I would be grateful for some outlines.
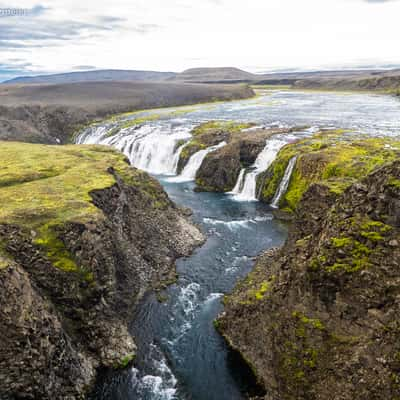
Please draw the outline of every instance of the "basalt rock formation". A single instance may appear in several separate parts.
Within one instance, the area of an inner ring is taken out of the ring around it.
[[[4,168],[0,175],[0,335],[0,399],[82,399],[93,384],[97,368],[121,368],[127,366],[135,357],[135,343],[127,328],[136,305],[146,291],[158,288],[177,279],[173,263],[177,257],[188,255],[204,239],[200,232],[169,199],[158,182],[146,174],[130,167],[121,155],[103,146],[49,146],[2,142],[0,148]]]
[[[247,278],[238,284],[233,293],[225,298],[225,311],[215,323],[232,347],[238,350],[251,366],[260,383],[265,389],[264,400],[328,400],[332,399],[349,400],[396,399],[400,397],[400,164],[398,160],[376,169],[366,177],[352,184],[340,194],[319,183],[312,183],[297,205],[297,216],[287,242],[283,248],[270,251],[259,257],[254,270]]]

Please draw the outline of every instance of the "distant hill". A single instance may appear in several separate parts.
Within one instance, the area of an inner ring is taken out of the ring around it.
[[[122,82],[112,81],[100,82],[80,82],[49,84],[14,84],[0,85],[0,140],[14,140],[38,143],[66,143],[70,141],[72,132],[80,127],[96,120],[105,118],[111,115],[120,113],[159,107],[187,105],[219,100],[227,101],[252,97],[256,94],[252,89],[244,85],[219,85],[195,84],[176,82]]]
[[[293,87],[309,89],[317,89],[348,90],[355,90],[382,91],[400,93],[400,69],[395,70],[381,71],[359,71],[347,74],[332,73],[331,75],[316,75],[305,77],[300,77],[293,83]]]
[[[112,69],[108,70],[103,70],[85,71],[57,74],[19,77],[3,82],[6,83],[50,83],[54,84],[61,83],[87,82],[92,81],[162,81],[174,77],[176,74],[172,72],[143,71],[137,70],[115,70]]]
[[[237,68],[229,67],[223,67],[221,68],[196,68],[185,70],[184,72],[177,74],[171,79],[180,81],[191,82],[211,83],[230,82],[249,82],[260,79],[259,75],[254,74],[241,70]]]
[[[395,91],[400,90],[400,69],[384,70],[371,69],[367,70],[357,69],[349,70],[278,72],[256,74],[232,67],[218,67],[216,68],[194,68],[186,70],[181,73],[132,70],[97,70],[28,77],[18,77],[3,83],[10,84],[61,84],[83,82],[105,82],[109,81],[116,82],[120,81],[131,82],[161,82],[182,83],[202,83],[206,84],[223,83],[245,83],[256,84],[289,85],[300,88],[315,88],[359,90],[388,90]]]

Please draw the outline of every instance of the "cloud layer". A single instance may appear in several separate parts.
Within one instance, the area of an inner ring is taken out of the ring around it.
[[[187,68],[203,66],[235,66],[256,71],[281,68],[290,68],[332,65],[370,64],[400,62],[397,39],[400,35],[398,20],[400,13],[400,0],[308,0],[301,2],[297,0],[254,0],[247,2],[244,8],[242,0],[206,0],[199,2],[187,0],[114,0],[110,3],[91,0],[35,0],[18,0],[18,7],[27,11],[24,15],[12,17],[0,17],[0,74],[31,74],[43,72],[63,72],[84,67],[159,70],[171,70],[180,71]],[[0,0],[0,8],[7,6]]]

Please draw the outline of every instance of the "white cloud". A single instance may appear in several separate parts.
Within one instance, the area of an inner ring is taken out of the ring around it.
[[[211,0],[203,1],[183,0],[117,0],[111,2],[100,2],[92,0],[42,0],[39,5],[35,0],[18,0],[18,7],[32,9],[36,7],[36,15],[0,19],[0,55],[3,63],[12,58],[19,58],[30,64],[25,70],[37,72],[44,71],[52,72],[69,70],[76,66],[88,65],[103,68],[168,70],[179,71],[189,67],[206,66],[235,66],[257,70],[333,65],[346,65],[356,63],[400,62],[400,51],[398,47],[400,1],[368,0],[253,0],[245,2],[238,0]]]

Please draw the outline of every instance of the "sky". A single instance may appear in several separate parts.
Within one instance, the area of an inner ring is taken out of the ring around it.
[[[233,66],[253,72],[262,72],[274,70],[324,69],[355,66],[400,65],[400,0],[150,0],[114,0],[110,1],[92,0],[20,0],[8,3],[0,0],[0,81],[16,76],[96,69],[132,69],[179,72],[191,67],[214,67]]]

